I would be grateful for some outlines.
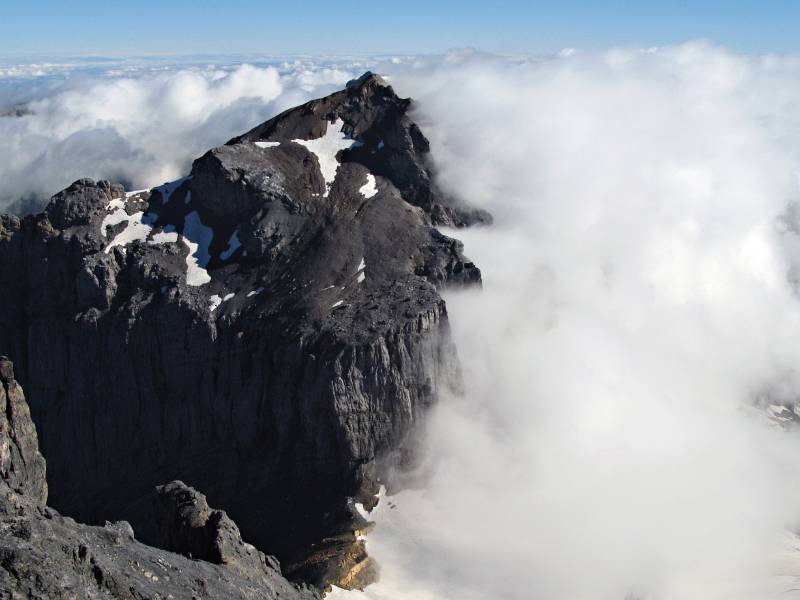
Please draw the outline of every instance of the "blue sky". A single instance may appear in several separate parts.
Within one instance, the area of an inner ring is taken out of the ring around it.
[[[315,0],[171,0],[0,0],[0,55],[43,54],[113,54],[118,55],[180,53],[317,53],[434,52],[465,46],[496,52],[549,53],[565,47],[594,48],[615,45],[662,45],[702,38],[742,52],[800,53],[800,0],[750,0],[708,1],[663,0],[659,2],[623,0],[501,1],[491,2],[471,0],[422,1],[418,0],[357,2],[350,0],[325,1]]]

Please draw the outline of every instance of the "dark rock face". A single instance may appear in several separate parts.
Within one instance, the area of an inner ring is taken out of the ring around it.
[[[211,564],[143,545],[135,540],[133,530],[127,522],[107,523],[103,528],[81,525],[45,506],[47,492],[44,482],[45,463],[38,451],[36,433],[21,388],[15,380],[12,365],[5,357],[0,357],[0,402],[5,408],[0,415],[0,448],[2,452],[2,470],[0,474],[0,595],[4,598],[27,598],[40,600],[110,598],[132,599],[193,598],[312,600],[320,598],[313,590],[292,585],[281,576],[279,565],[242,541],[235,526],[227,517],[223,518],[224,544],[228,559],[220,564]],[[160,524],[167,527],[176,524],[173,517]],[[190,487],[187,492],[197,495]]]
[[[459,389],[460,376],[439,287],[480,284],[480,270],[463,256],[461,243],[436,231],[435,224],[460,225],[490,220],[486,214],[444,199],[431,182],[427,141],[407,114],[410,103],[370,73],[339,92],[286,112],[195,161],[190,177],[133,195],[110,183],[80,180],[53,198],[44,213],[24,218],[0,216],[0,349],[18,362],[49,469],[51,504],[85,522],[128,519],[142,539],[191,552],[195,540],[162,540],[151,518],[151,490],[164,482],[179,479],[201,490],[238,523],[245,537],[261,549],[280,558],[288,573],[323,587],[335,579],[328,568],[310,568],[319,552],[356,556],[351,498],[374,494],[381,464],[407,460],[414,429],[443,388]],[[344,535],[349,542],[329,544]]]

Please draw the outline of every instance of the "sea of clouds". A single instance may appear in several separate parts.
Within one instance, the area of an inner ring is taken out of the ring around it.
[[[800,524],[800,434],[770,423],[768,405],[794,407],[800,393],[800,309],[797,283],[800,251],[800,60],[791,57],[738,55],[698,42],[670,48],[567,51],[553,57],[498,57],[465,50],[437,57],[311,59],[248,65],[150,65],[130,71],[105,65],[67,77],[26,73],[19,64],[0,86],[0,107],[23,106],[22,115],[0,119],[0,203],[49,195],[81,175],[121,180],[134,188],[154,185],[186,172],[192,158],[291,105],[332,90],[368,67],[387,75],[400,94],[417,98],[414,115],[431,141],[438,179],[449,192],[494,212],[494,227],[455,232],[484,273],[483,291],[446,293],[452,327],[464,368],[466,395],[443,399],[426,424],[419,473],[398,475],[394,482],[416,487],[396,494],[375,512],[379,525],[368,539],[369,552],[381,563],[382,580],[364,592],[334,593],[355,600],[535,599],[540,600],[758,600],[795,597],[800,571],[800,543],[793,533]]]
[[[27,63],[0,62],[0,115],[0,191],[0,209],[24,210],[39,206],[52,195],[80,177],[118,181],[133,189],[151,187],[187,174],[194,158],[286,109],[320,95],[330,93],[380,59],[339,58],[326,60],[297,57],[239,59],[231,63],[208,57],[177,60],[153,57],[145,60],[96,58]]]
[[[440,182],[451,191],[492,211],[497,223],[490,229],[456,232],[485,275],[482,292],[447,293],[448,308],[467,383],[465,397],[444,400],[429,424],[421,491],[400,493],[376,515],[379,525],[367,545],[383,566],[383,581],[366,593],[369,598],[596,600],[744,600],[797,597],[800,558],[794,533],[800,516],[800,432],[771,427],[753,405],[794,407],[800,392],[800,308],[797,291],[800,148],[800,63],[796,58],[738,56],[703,43],[668,48],[570,52],[544,60],[512,61],[464,52],[395,70],[395,87],[418,98],[417,117],[431,140]]]

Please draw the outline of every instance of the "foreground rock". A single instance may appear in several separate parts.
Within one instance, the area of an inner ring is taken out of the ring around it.
[[[157,488],[154,504],[159,547],[194,558],[229,567],[254,578],[268,567],[279,571],[280,567],[272,557],[267,557],[252,546],[243,542],[238,528],[225,512],[210,508],[204,495],[178,480]]]
[[[204,491],[212,504],[223,509],[259,549],[278,556],[290,576],[323,587],[331,583],[361,586],[372,572],[355,532],[360,526],[351,508],[354,500],[368,501],[385,466],[408,462],[414,434],[428,409],[445,390],[459,390],[460,376],[440,287],[480,285],[480,270],[463,256],[461,243],[438,232],[434,226],[489,222],[487,215],[446,198],[432,183],[426,138],[408,116],[410,103],[370,73],[332,96],[292,109],[196,160],[189,178],[133,195],[108,182],[79,181],[53,198],[44,213],[24,218],[0,217],[0,350],[18,361],[50,472],[51,503],[84,522],[129,520],[143,541],[165,544],[151,518],[153,488],[177,479]]]
[[[15,380],[11,363],[4,357],[0,357],[0,485],[0,598],[30,598],[43,600],[101,598],[150,599],[167,598],[184,599],[197,598],[311,600],[320,598],[315,592],[289,584],[281,575],[279,565],[242,541],[234,524],[227,521],[225,543],[226,561],[203,562],[147,546],[136,541],[131,526],[124,521],[100,527],[82,525],[46,507],[45,462],[38,450],[36,434],[21,388]],[[169,518],[164,530],[168,531],[174,520]]]

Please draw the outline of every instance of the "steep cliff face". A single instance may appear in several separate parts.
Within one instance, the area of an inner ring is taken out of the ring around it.
[[[279,556],[291,574],[322,586],[338,578],[308,557],[344,533],[350,537],[336,552],[352,552],[354,522],[350,499],[374,493],[379,460],[403,461],[416,425],[444,386],[458,388],[460,376],[439,286],[480,284],[480,271],[463,256],[461,243],[436,231],[434,224],[461,225],[489,221],[485,213],[457,205],[440,194],[430,180],[427,140],[408,116],[409,100],[400,99],[381,78],[368,74],[338,93],[288,111],[197,160],[188,178],[132,194],[111,183],[82,180],[55,196],[43,213],[22,219],[4,215],[0,220],[0,350],[17,360],[50,469],[51,502],[56,508],[85,522],[128,519],[144,540],[159,541],[150,516],[152,488],[177,478],[202,490],[238,523],[246,538],[265,551]]]
[[[0,356],[0,444],[2,467],[0,471],[0,595],[4,598],[29,598],[38,600],[103,598],[142,599],[171,598],[204,598],[314,600],[320,598],[313,590],[292,585],[282,577],[278,563],[242,541],[237,528],[223,512],[205,508],[214,518],[205,528],[206,535],[191,548],[204,560],[191,560],[187,557],[150,547],[136,541],[131,526],[127,522],[107,523],[103,528],[81,525],[46,506],[45,462],[38,450],[36,432],[21,388],[15,380],[12,363]],[[174,504],[155,502],[161,506],[157,513],[162,536],[179,537],[182,533],[180,518],[187,510]],[[166,487],[181,490],[191,498],[203,496],[177,481]],[[187,554],[185,546],[174,550]]]

